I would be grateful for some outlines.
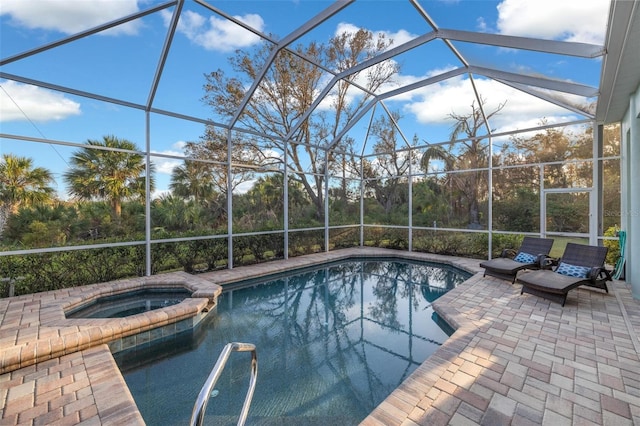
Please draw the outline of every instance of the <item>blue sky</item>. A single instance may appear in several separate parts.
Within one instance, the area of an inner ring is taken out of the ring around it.
[[[140,104],[147,102],[173,7],[117,27],[2,66],[0,72]],[[78,144],[112,134],[132,141],[144,149],[145,139],[144,113],[122,106],[0,78],[0,133]],[[421,5],[439,28],[603,44],[609,7],[609,0],[502,0],[424,0]],[[227,58],[235,49],[250,49],[261,41],[258,36],[191,1],[187,0],[153,104],[157,108],[204,119],[221,120],[202,104],[204,74],[220,68],[229,73]],[[134,0],[3,0],[0,12],[0,56],[3,60],[121,17],[162,4],[156,1]],[[474,98],[469,78],[464,75],[386,100],[386,105],[402,113],[401,127],[408,139],[417,133],[422,141],[439,142],[447,140],[451,124],[449,112],[467,112]],[[361,28],[383,33],[397,45],[429,32],[431,28],[410,3],[398,0],[358,0],[296,42],[325,42],[336,33]],[[584,59],[456,42],[455,46],[464,57],[476,65],[566,80],[598,87],[601,63],[599,59]],[[330,5],[327,1],[264,1],[209,1],[211,5],[248,24],[260,32],[281,39]],[[543,116],[551,123],[583,118],[578,114],[532,97],[495,81],[477,76],[474,80],[490,111],[508,98],[507,105],[491,124],[498,132],[535,126]],[[403,85],[459,67],[460,63],[443,42],[436,40],[395,58],[402,66],[395,84]],[[10,138],[0,138],[0,152],[32,157],[36,165],[54,170],[62,198],[65,192],[61,177],[67,167],[67,160],[78,147],[21,141]],[[183,142],[199,140],[203,126],[153,114],[151,120],[151,152],[181,156]],[[171,170],[180,160],[155,157],[158,191],[166,190]],[[567,103],[582,104],[590,100],[567,95]],[[368,120],[351,132],[359,137]]]

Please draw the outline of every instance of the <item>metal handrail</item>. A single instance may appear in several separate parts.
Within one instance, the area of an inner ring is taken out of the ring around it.
[[[229,357],[232,352],[244,352],[251,351],[252,356],[251,363],[251,374],[248,391],[237,423],[238,426],[244,425],[248,414],[249,408],[253,395],[257,378],[257,357],[255,344],[234,342],[226,344],[218,358],[218,359],[199,394],[193,409],[190,422],[191,426],[203,424],[206,408],[212,391]]]

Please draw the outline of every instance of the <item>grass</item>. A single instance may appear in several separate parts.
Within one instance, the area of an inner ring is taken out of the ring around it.
[[[588,239],[584,238],[570,237],[566,237],[554,236],[554,243],[552,248],[550,252],[550,256],[557,258],[561,257],[566,247],[567,243],[571,242],[581,244],[588,244]]]

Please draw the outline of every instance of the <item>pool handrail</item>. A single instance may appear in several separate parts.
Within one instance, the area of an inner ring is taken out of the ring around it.
[[[225,345],[198,396],[191,415],[190,426],[203,425],[207,405],[213,389],[229,357],[232,352],[251,352],[251,374],[249,386],[237,424],[239,426],[243,426],[247,418],[257,379],[257,356],[255,344],[247,343],[233,342]]]

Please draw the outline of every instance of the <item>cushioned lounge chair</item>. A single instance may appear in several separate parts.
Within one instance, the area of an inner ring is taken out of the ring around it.
[[[524,237],[519,250],[516,252],[512,249],[503,249],[501,257],[481,262],[480,266],[485,269],[484,276],[488,275],[514,282],[517,276],[518,272],[524,269],[538,269],[542,262],[547,258],[553,244],[553,239],[530,237]]]
[[[522,284],[521,294],[526,293],[532,294],[561,303],[563,307],[569,291],[582,285],[586,285],[604,290],[608,293],[606,282],[612,280],[610,273],[604,266],[606,255],[609,248],[602,246],[594,246],[572,243],[568,243],[562,257],[552,269],[544,269],[526,272],[518,276],[517,282]]]

